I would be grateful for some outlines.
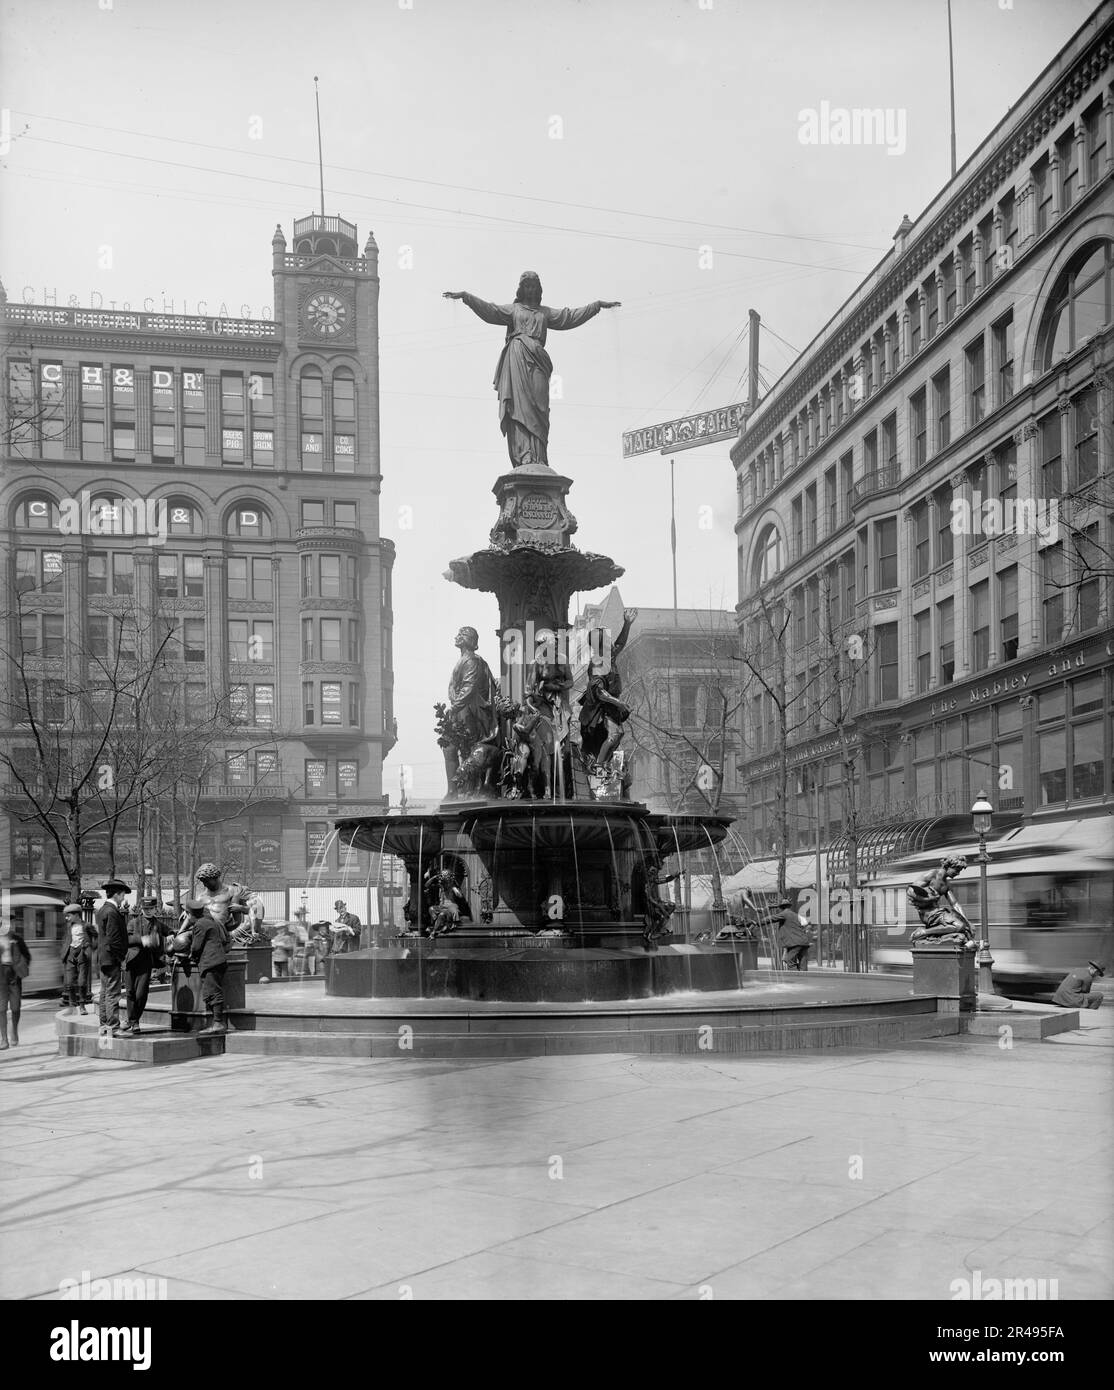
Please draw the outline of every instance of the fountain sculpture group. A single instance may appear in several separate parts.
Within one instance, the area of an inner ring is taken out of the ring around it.
[[[407,929],[385,947],[333,957],[326,986],[332,995],[550,1001],[651,997],[677,989],[732,989],[740,983],[738,955],[730,949],[670,943],[671,904],[661,895],[665,858],[696,848],[713,848],[727,834],[728,818],[661,814],[629,799],[630,769],[622,744],[628,713],[616,664],[636,614],[626,613],[621,632],[569,633],[570,596],[609,584],[624,572],[609,557],[573,547],[577,523],[566,503],[571,480],[548,465],[550,359],[545,349],[546,331],[574,328],[611,303],[557,311],[542,306],[540,281],[527,272],[512,305],[500,306],[455,292],[480,318],[508,329],[495,380],[511,466],[493,485],[498,512],[486,547],[450,563],[446,578],[466,588],[494,594],[499,605],[499,677],[480,655],[477,629],[464,626],[455,637],[458,653],[445,702],[436,706],[438,742],[444,751],[448,789],[436,814],[386,814],[338,822],[341,843],[402,859],[408,874]],[[584,658],[584,689],[573,713],[573,648]]]

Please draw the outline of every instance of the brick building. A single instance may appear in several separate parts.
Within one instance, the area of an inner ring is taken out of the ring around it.
[[[382,808],[382,762],[397,738],[392,699],[392,543],[379,535],[378,251],[371,235],[360,255],[355,226],[338,216],[313,215],[295,221],[291,252],[279,227],[272,238],[274,317],[256,320],[0,303],[5,390],[0,512],[6,552],[0,569],[10,681],[20,665],[31,679],[44,718],[73,718],[57,694],[88,681],[96,725],[97,670],[118,656],[140,659],[157,643],[180,718],[202,720],[224,701],[229,725],[206,789],[200,852],[265,892],[271,915],[294,910],[308,893],[312,912],[345,876],[355,906],[374,866],[352,859],[346,875],[328,836],[331,818]],[[16,877],[55,878],[59,869],[48,836],[10,816],[0,826],[0,872]],[[138,826],[125,819],[117,849],[118,872],[139,871]],[[104,872],[106,847],[95,843],[85,869],[91,882]],[[9,720],[0,737],[18,749],[28,730]],[[171,852],[163,843],[160,870],[164,883],[173,877]],[[143,848],[150,867],[154,849],[148,834]]]

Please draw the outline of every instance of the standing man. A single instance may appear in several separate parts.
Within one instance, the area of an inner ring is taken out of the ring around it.
[[[1102,965],[1089,960],[1086,972],[1080,969],[1071,971],[1062,981],[1052,996],[1052,1002],[1060,1007],[1094,1010],[1100,1008],[1103,1001],[1101,995],[1092,994],[1091,989],[1094,978],[1104,976],[1105,971]]]
[[[91,937],[91,929],[84,920],[84,910],[81,903],[70,903],[63,908],[64,930],[64,944],[60,959],[63,967],[63,986],[61,1005],[63,1010],[72,1009],[83,1015],[87,1013],[86,1002],[89,996],[89,979],[94,943]]]
[[[225,925],[210,914],[202,900],[190,900],[185,906],[192,919],[192,939],[190,953],[201,977],[201,997],[210,1016],[207,1026],[200,1030],[201,1035],[222,1034],[226,1031],[223,985],[227,967],[229,934]]]
[[[121,984],[121,974],[128,951],[128,929],[122,906],[130,887],[119,880],[113,879],[101,885],[107,899],[97,910],[95,917],[98,935],[98,960],[101,984],[99,1010],[100,1027],[115,1036],[120,1034],[119,1003]]]
[[[152,973],[162,957],[162,943],[161,922],[157,914],[158,898],[152,895],[143,897],[140,911],[130,918],[128,924],[128,948],[125,964],[127,1011],[127,1020],[121,1029],[121,1033],[134,1035],[140,1033],[140,1020],[146,1007]]]
[[[807,961],[811,937],[794,908],[790,899],[786,898],[779,903],[778,914],[779,921],[778,932],[778,943],[784,953],[786,969],[807,971]]]

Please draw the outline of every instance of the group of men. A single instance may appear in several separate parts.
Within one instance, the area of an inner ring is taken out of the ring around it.
[[[224,984],[231,933],[245,918],[262,920],[262,900],[242,886],[224,884],[218,866],[206,862],[197,871],[198,896],[187,901],[176,930],[170,931],[156,895],[144,895],[138,909],[126,915],[124,903],[132,888],[119,879],[110,879],[101,886],[105,896],[89,925],[82,903],[69,903],[62,909],[66,926],[61,957],[63,968],[62,1008],[85,1014],[92,1001],[91,987],[94,962],[100,977],[99,1020],[101,1030],[115,1036],[139,1035],[153,975],[171,958],[194,964],[201,978],[201,996],[210,1019],[202,1032],[224,1032]],[[121,991],[126,999],[126,1017],[121,1023]]]

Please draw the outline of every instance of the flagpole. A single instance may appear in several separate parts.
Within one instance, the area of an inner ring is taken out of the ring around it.
[[[321,125],[318,84],[318,76],[314,76],[318,142],[319,150],[319,171],[320,185],[321,217],[325,218],[325,205],[323,183],[323,158]]]
[[[675,627],[679,626],[678,611],[677,582],[677,544],[675,501],[675,460],[671,456],[670,461],[671,495],[671,540],[673,595],[673,618]]]
[[[950,138],[951,178],[955,177],[957,165],[956,148],[955,90],[954,81],[954,54],[952,28],[952,19],[951,0],[947,0],[948,42],[949,73],[950,117]]]

